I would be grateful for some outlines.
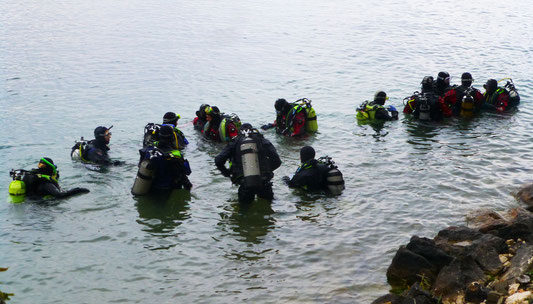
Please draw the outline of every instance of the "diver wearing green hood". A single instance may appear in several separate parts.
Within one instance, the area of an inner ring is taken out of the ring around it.
[[[79,187],[66,191],[62,191],[58,183],[59,173],[55,164],[50,158],[45,157],[40,159],[37,168],[30,171],[21,170],[11,170],[11,176],[13,177],[13,181],[10,185],[9,190],[10,196],[18,199],[13,199],[14,202],[21,202],[26,195],[31,196],[43,197],[51,195],[56,198],[62,198],[81,193],[89,193],[88,189]]]

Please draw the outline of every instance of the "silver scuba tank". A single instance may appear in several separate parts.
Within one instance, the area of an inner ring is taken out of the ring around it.
[[[75,144],[71,151],[71,159],[79,161],[83,160],[82,156],[82,152],[81,149],[85,148],[87,144],[87,140],[86,142],[82,136],[81,138],[78,142],[78,140],[75,141]]]
[[[249,137],[249,132],[245,133],[245,137],[240,146],[241,155],[242,159],[242,164],[244,181],[244,185],[248,188],[261,188],[263,184],[262,185],[262,180],[259,161],[259,157],[257,144],[253,138]]]
[[[138,172],[133,186],[131,192],[134,195],[143,195],[147,194],[150,190],[152,182],[153,175],[153,171],[149,167],[150,162],[147,158],[140,163]]]
[[[419,106],[419,120],[430,120],[430,106],[428,98],[425,96],[421,96],[418,102],[420,103]]]
[[[341,194],[344,189],[345,189],[343,177],[341,172],[335,167],[328,171],[326,175],[326,179],[327,187],[331,194],[336,195],[337,195]]]

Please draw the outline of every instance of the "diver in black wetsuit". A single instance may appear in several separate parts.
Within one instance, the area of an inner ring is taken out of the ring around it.
[[[79,187],[66,191],[62,191],[58,183],[59,174],[57,167],[50,158],[41,158],[37,168],[30,171],[25,174],[23,180],[26,186],[26,194],[29,196],[39,196],[41,197],[51,195],[56,198],[63,198],[82,193],[88,193],[89,189]]]
[[[83,158],[92,163],[99,165],[120,165],[124,162],[117,160],[112,161],[109,157],[108,152],[110,149],[108,145],[110,141],[112,133],[108,131],[114,126],[108,128],[103,126],[98,126],[94,131],[95,139],[88,142],[87,148],[83,152]]]

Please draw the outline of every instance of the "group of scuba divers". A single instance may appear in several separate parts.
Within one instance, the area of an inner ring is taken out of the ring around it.
[[[272,179],[274,170],[280,167],[281,161],[274,145],[249,123],[242,123],[237,115],[221,113],[218,107],[201,104],[193,121],[194,128],[207,140],[228,143],[215,158],[215,164],[223,176],[230,178],[232,183],[238,186],[239,203],[250,203],[257,197],[269,200],[273,199]],[[421,91],[405,98],[403,112],[423,121],[438,121],[451,116],[471,117],[482,110],[505,112],[516,108],[521,100],[511,78],[501,88],[496,79],[489,79],[484,86],[486,91],[483,95],[478,89],[472,87],[473,79],[471,73],[462,73],[460,86],[450,86],[450,75],[446,72],[439,72],[436,80],[431,76],[424,77],[421,83]],[[184,150],[189,142],[177,125],[180,116],[168,111],[163,117],[163,124],[149,123],[144,128],[143,148],[139,150],[140,156],[137,175],[131,191],[133,195],[144,195],[177,189],[191,190],[192,184],[188,177],[192,173],[189,163],[184,156]],[[315,158],[315,150],[310,146],[304,146],[300,151],[301,164],[292,178],[286,176],[281,179],[290,187],[338,195],[345,189],[343,175],[329,156]],[[89,192],[87,188],[76,188],[64,192],[58,184],[59,174],[57,167],[50,158],[42,157],[34,170],[11,170],[12,181],[8,190],[13,202],[22,202],[25,196],[42,197],[50,196],[59,198]],[[276,117],[275,122],[260,126],[265,131],[274,128],[277,134],[292,137],[315,133],[318,129],[317,117],[310,100],[303,98],[291,103],[282,98],[275,101]],[[71,159],[99,166],[122,165],[123,161],[111,160],[108,154],[112,127],[99,126],[94,131],[95,139],[87,141],[82,138],[71,148]],[[356,119],[361,122],[398,120],[398,112],[394,106],[383,107],[388,98],[385,92],[377,91],[373,101],[366,101],[356,109]]]
[[[216,107],[203,104],[197,112],[193,122],[194,127],[205,139],[228,143],[215,159],[216,166],[225,177],[229,177],[232,183],[238,186],[238,195],[240,203],[250,203],[257,197],[269,200],[273,199],[272,181],[273,171],[280,167],[281,160],[274,146],[258,130],[248,123],[242,123],[236,114],[225,115]],[[136,196],[182,189],[189,191],[193,186],[188,177],[192,173],[189,163],[184,156],[184,151],[189,143],[182,131],[177,126],[180,116],[168,111],[163,117],[163,124],[149,123],[144,127],[143,148],[139,150],[140,156],[137,175],[131,191]],[[90,192],[85,188],[77,188],[67,191],[62,190],[58,184],[59,174],[57,167],[51,159],[45,157],[39,161],[38,168],[27,171],[22,169],[11,170],[12,181],[9,187],[10,200],[15,203],[23,202],[25,197],[42,198],[54,197],[59,198]],[[290,187],[339,195],[344,189],[344,181],[341,173],[331,158],[326,156],[315,159],[315,150],[308,145],[300,150],[301,165],[292,178],[284,177],[283,181]],[[284,99],[278,99],[275,104],[277,115],[275,122],[260,127],[265,130],[275,128],[277,133],[288,136],[297,136],[316,132],[318,128],[315,112],[309,99],[302,99],[290,104]],[[77,140],[71,150],[71,159],[99,167],[121,165],[125,162],[111,159],[108,154],[111,136],[110,127],[99,126],[94,131],[94,139],[89,141],[83,139]]]
[[[438,73],[436,80],[431,76],[425,76],[421,83],[421,90],[403,99],[404,107],[403,112],[410,115],[414,118],[423,121],[440,121],[445,118],[454,116],[459,117],[472,117],[482,111],[497,112],[507,112],[515,110],[520,102],[520,97],[511,78],[499,80],[490,79],[483,85],[485,93],[472,86],[474,80],[471,74],[466,72],[461,75],[461,85],[450,85],[450,74],[444,71]],[[388,98],[385,92],[377,91],[373,101],[367,101],[358,108],[356,116],[359,122],[378,120],[398,120],[398,112],[394,106],[383,107]],[[499,86],[499,82],[507,81],[504,86]]]

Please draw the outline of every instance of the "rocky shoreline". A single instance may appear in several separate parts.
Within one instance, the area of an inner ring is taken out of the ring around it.
[[[517,198],[529,205],[527,209],[518,208],[512,209],[503,214],[491,211],[480,212],[471,218],[468,226],[455,226],[441,230],[433,239],[413,236],[408,244],[400,247],[396,253],[387,271],[387,279],[391,287],[390,293],[375,300],[372,304],[401,304],[414,303],[418,304],[441,303],[445,304],[449,303],[524,304],[533,303],[533,214],[530,210],[533,205],[533,185],[529,185],[517,193]]]

